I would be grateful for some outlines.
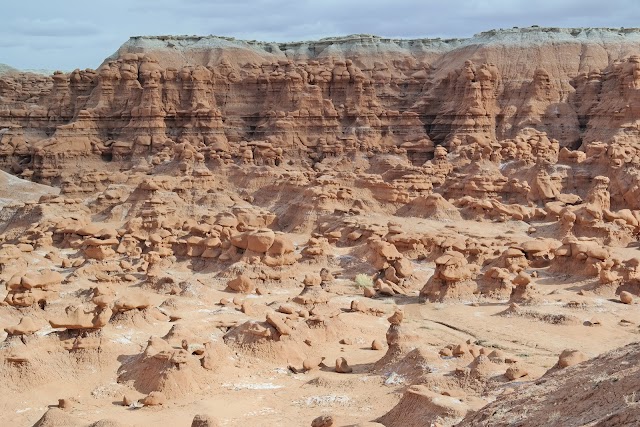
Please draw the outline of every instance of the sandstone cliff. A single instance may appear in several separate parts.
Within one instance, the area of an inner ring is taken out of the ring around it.
[[[214,151],[229,151],[236,159],[246,155],[243,143],[266,162],[281,157],[277,152],[284,149],[286,158],[315,159],[337,151],[404,148],[416,166],[433,157],[433,144],[468,144],[469,138],[487,143],[516,139],[524,128],[534,128],[573,150],[594,142],[621,143],[638,134],[634,127],[640,32],[634,29],[563,29],[535,27],[484,32],[469,39],[443,40],[396,40],[364,35],[325,39],[315,42],[281,43],[250,42],[218,37],[133,37],[96,70],[76,70],[69,74],[57,72],[48,78],[33,74],[6,74],[0,81],[0,128],[4,129],[0,145],[4,169],[17,163],[51,179],[55,171],[42,172],[42,168],[56,169],[50,157],[101,156],[106,159],[126,159],[171,148],[175,143],[186,142]],[[273,147],[273,151],[255,148],[257,143]]]

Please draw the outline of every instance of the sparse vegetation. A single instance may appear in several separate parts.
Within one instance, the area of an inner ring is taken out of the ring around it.
[[[365,274],[361,273],[361,274],[356,275],[354,280],[355,282],[355,286],[359,288],[372,287],[373,285],[373,281],[371,277]]]

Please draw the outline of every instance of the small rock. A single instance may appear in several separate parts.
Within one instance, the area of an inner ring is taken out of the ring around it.
[[[325,358],[326,357],[318,357],[314,358],[308,358],[303,361],[303,367],[305,371],[308,371],[316,368],[320,366]]]
[[[284,321],[283,319],[274,313],[268,313],[266,317],[266,322],[273,326],[281,335],[291,335],[293,331]]]
[[[73,401],[69,399],[65,398],[61,399],[59,399],[58,407],[65,410],[71,410],[74,405]]]
[[[20,322],[17,325],[3,329],[10,335],[30,335],[34,333],[39,329],[31,318],[26,316],[21,318]]]
[[[399,325],[403,322],[404,313],[402,310],[396,309],[392,315],[387,319],[391,325]]]
[[[506,370],[505,375],[508,379],[512,381],[523,377],[529,374],[528,373],[528,372],[523,366],[516,363],[512,365]]]
[[[497,349],[492,351],[486,356],[490,359],[489,360],[495,363],[504,363],[507,357],[505,353],[501,350]]]
[[[583,353],[578,350],[567,349],[560,354],[559,359],[557,365],[560,368],[564,368],[575,365],[584,361],[587,360],[587,356]]]
[[[292,314],[296,312],[296,308],[291,305],[285,304],[281,304],[277,310],[277,311],[284,314]]]
[[[393,290],[391,286],[385,283],[381,283],[378,289],[378,292],[383,295],[389,296],[393,296],[395,295],[395,291]]]
[[[252,302],[247,300],[246,300],[242,302],[241,307],[241,312],[249,316],[253,316],[257,314],[257,312],[256,308]]]
[[[305,319],[310,317],[310,315],[309,311],[305,309],[302,309],[298,311],[298,313],[299,317],[304,318],[306,318]]]
[[[449,389],[447,390],[443,390],[441,393],[442,395],[456,398],[460,400],[461,400],[467,397],[467,394],[462,390]]]
[[[305,275],[305,277],[303,281],[303,284],[308,287],[317,286],[321,285],[322,281],[322,277],[318,274],[307,274],[309,275]]]
[[[452,351],[453,356],[460,357],[464,356],[465,354],[469,353],[469,349],[468,344],[464,343],[455,346]]]
[[[371,347],[372,350],[382,350],[384,347],[383,343],[379,340],[378,341],[377,339],[372,342]]]
[[[335,422],[334,417],[330,415],[323,415],[314,419],[311,424],[311,427],[332,427],[336,425]]]
[[[208,415],[199,414],[194,417],[194,418],[192,422],[191,427],[219,427],[220,425],[218,421],[214,418]]]
[[[364,287],[363,293],[365,297],[370,298],[374,297],[376,294],[376,290],[371,287]]]
[[[255,288],[253,282],[249,277],[242,274],[240,274],[234,279],[233,279],[227,283],[227,289],[233,291],[247,294],[253,292]]]
[[[625,291],[622,291],[619,296],[621,302],[625,304],[632,304],[633,302],[633,295],[629,292]]]
[[[338,373],[351,373],[353,370],[348,364],[345,358],[339,357],[341,358],[336,359],[335,371]]]
[[[453,355],[452,349],[445,347],[439,351],[439,354],[444,357],[452,357]]]
[[[585,325],[588,326],[602,326],[602,320],[597,317],[595,317],[590,320],[585,322]]]
[[[472,346],[470,346],[469,351],[470,353],[474,358],[478,357],[481,353],[481,351],[482,347],[474,345]]]
[[[142,399],[141,402],[144,406],[156,406],[163,405],[165,404],[167,400],[165,396],[162,392],[157,391],[153,391],[147,396]]]

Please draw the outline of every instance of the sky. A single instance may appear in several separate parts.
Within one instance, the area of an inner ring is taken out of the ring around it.
[[[0,7],[3,23],[0,27],[0,63],[23,69],[72,70],[76,68],[96,68],[132,35],[219,35],[251,40],[274,41],[295,41],[362,33],[401,38],[466,37],[487,30],[535,25],[557,27],[632,27],[640,25],[640,0],[399,0],[391,1],[369,0],[246,0],[123,0],[95,1],[8,0]]]

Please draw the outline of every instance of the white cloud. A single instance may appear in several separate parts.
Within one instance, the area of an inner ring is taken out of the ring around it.
[[[10,23],[7,27],[15,37],[26,36],[51,37],[67,37],[74,36],[79,37],[88,36],[92,36],[100,33],[100,27],[94,23],[87,21],[75,21],[62,18],[43,19],[37,18],[33,19],[27,18],[20,18]]]

